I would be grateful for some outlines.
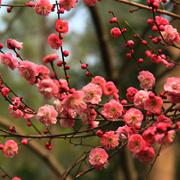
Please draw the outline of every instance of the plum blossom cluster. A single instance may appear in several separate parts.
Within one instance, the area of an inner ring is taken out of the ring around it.
[[[11,38],[6,40],[6,45],[8,52],[4,51],[4,46],[0,43],[0,63],[11,70],[15,70],[27,81],[29,85],[35,86],[37,90],[46,100],[46,104],[41,105],[36,111],[25,104],[23,98],[18,96],[4,81],[0,76],[0,92],[2,96],[9,104],[9,111],[11,115],[18,119],[25,119],[28,126],[31,126],[31,118],[35,118],[35,122],[39,122],[48,132],[53,137],[48,128],[56,125],[62,128],[74,128],[77,121],[80,121],[81,126],[87,130],[88,135],[95,136],[99,139],[99,145],[89,150],[88,162],[95,168],[99,170],[108,165],[112,151],[117,151],[122,147],[126,145],[130,152],[143,163],[150,163],[156,156],[155,144],[168,144],[173,142],[176,134],[180,129],[179,110],[180,112],[180,77],[168,77],[164,83],[164,90],[160,93],[155,92],[156,78],[151,71],[142,69],[138,64],[138,72],[137,79],[140,88],[131,86],[127,88],[126,95],[123,100],[116,84],[112,81],[108,81],[103,77],[99,75],[93,76],[88,69],[88,64],[81,63],[81,68],[86,70],[86,75],[91,77],[88,83],[79,89],[71,88],[69,81],[70,77],[67,72],[71,68],[65,60],[69,55],[69,51],[63,49],[63,40],[69,29],[69,22],[59,17],[60,15],[75,8],[77,4],[77,0],[59,0],[54,4],[49,0],[37,0],[34,2],[31,1],[24,3],[28,6],[34,8],[35,12],[40,15],[47,16],[51,13],[57,10],[57,19],[53,26],[56,33],[51,33],[46,40],[51,48],[60,52],[62,56],[61,59],[57,53],[47,54],[42,59],[42,64],[37,64],[30,60],[23,59],[20,55],[20,52],[23,47],[23,43]],[[171,45],[180,42],[180,36],[176,29],[171,26],[168,20],[160,16],[155,16],[155,19],[148,19],[147,22],[151,27],[152,31],[157,32],[158,36],[150,37],[152,43],[156,44]],[[134,47],[136,42],[131,39],[126,39],[125,35],[127,28],[120,26],[117,18],[114,15],[109,22],[116,25],[110,31],[111,36],[116,39],[123,37],[125,41],[124,45],[128,50],[127,57],[136,59]],[[163,53],[163,50],[158,49],[158,52],[151,49],[146,49],[145,56],[157,64],[161,63],[169,68],[173,67],[175,64],[170,61],[168,56]],[[0,144],[0,148],[5,156],[11,158],[17,154],[19,148],[17,143],[13,139],[8,139],[4,144]],[[166,3],[166,0],[147,0],[147,3],[153,10],[159,8],[160,3]],[[89,6],[95,6],[98,0],[83,0]],[[55,68],[60,68],[64,73],[64,77],[59,77]],[[47,150],[52,150],[51,138],[46,145]],[[113,128],[110,126],[104,126],[107,128],[102,128],[103,125],[109,125],[117,123],[120,127]],[[28,137],[21,140],[21,144],[26,145],[28,142]],[[13,136],[17,132],[11,128],[9,134]],[[148,43],[145,39],[140,42],[147,47]],[[140,57],[136,62],[141,64],[144,60]],[[164,105],[166,102],[171,105],[168,109]],[[20,180],[20,177],[13,177],[12,180]],[[77,131],[72,137],[76,135]]]
[[[124,126],[120,126],[116,131],[108,131],[104,132],[99,129],[96,133],[100,138],[100,142],[102,147],[107,151],[115,149],[126,140],[128,142],[127,146],[130,151],[143,163],[148,163],[154,159],[155,155],[155,151],[154,144],[165,144],[172,143],[174,140],[176,132],[175,129],[179,129],[179,121],[173,123],[172,119],[167,116],[163,114],[163,101],[162,97],[154,94],[150,89],[153,89],[155,82],[155,77],[148,71],[140,71],[138,78],[140,83],[140,87],[144,89],[139,90],[133,87],[128,87],[126,95],[128,100],[134,104],[134,107],[130,107],[128,110],[125,106],[123,111],[119,115],[124,122]],[[173,77],[168,79],[164,86],[165,93],[167,93],[166,99],[167,98],[173,99],[174,94],[177,98],[176,102],[180,102],[178,98],[179,89],[179,85],[177,85],[179,81],[179,77]],[[115,103],[115,105],[112,103],[106,103],[103,108],[109,106],[114,110],[117,105],[116,114],[120,110],[122,110],[123,105]],[[143,112],[146,111],[146,116],[150,118],[152,114],[156,117],[146,128],[143,124],[147,121]],[[93,152],[92,150],[89,156],[89,161],[94,167],[98,169],[100,160],[97,162],[98,166],[97,168],[94,160],[93,163],[91,158]],[[106,158],[107,162],[101,164],[101,168],[106,166],[108,160]],[[172,90],[172,86],[174,83],[174,90]],[[111,113],[112,109],[106,111]],[[102,114],[106,115],[104,111],[103,109]],[[102,162],[104,159],[102,155]],[[111,102],[115,102],[112,99]],[[94,152],[94,155],[98,152]]]
[[[149,19],[148,18],[147,23],[152,26],[151,27],[152,31],[157,32],[159,31],[160,32],[162,36],[153,37],[152,40],[152,42],[156,44],[162,41],[163,39],[165,42],[166,43],[171,44],[180,42],[180,36],[176,28],[173,27],[166,18],[159,16],[155,16],[155,18],[153,19]]]

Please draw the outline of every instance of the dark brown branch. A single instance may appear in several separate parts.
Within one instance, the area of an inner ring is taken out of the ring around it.
[[[101,54],[102,60],[103,61],[106,74],[106,75],[109,80],[113,80],[114,79],[113,64],[113,58],[110,51],[110,47],[108,47],[108,45],[104,30],[100,17],[98,12],[97,7],[90,7],[89,9],[95,28],[98,41]]]
[[[145,5],[138,3],[126,0],[114,0],[117,2],[127,4],[131,6],[134,6],[142,9],[149,10],[153,9]],[[157,9],[157,12],[163,14],[170,16],[177,19],[180,19],[180,15],[178,15],[174,13],[159,9]]]

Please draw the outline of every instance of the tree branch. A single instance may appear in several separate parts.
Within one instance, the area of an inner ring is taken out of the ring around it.
[[[27,145],[28,148],[35,154],[42,159],[45,163],[52,171],[55,176],[59,178],[60,177],[62,176],[65,171],[61,164],[57,161],[55,157],[51,154],[38,143],[34,141],[30,141]],[[0,117],[0,126],[4,128],[8,128],[13,125],[12,123],[8,122],[8,120],[2,117]],[[16,126],[16,131],[23,134],[24,133],[23,130]],[[71,180],[73,179],[69,176],[67,176],[67,180]]]
[[[89,7],[89,11],[90,11],[93,23],[95,27],[97,37],[99,44],[100,51],[101,53],[103,63],[104,61],[104,66],[107,77],[109,80],[113,80],[114,78],[113,62],[113,58],[111,53],[110,51],[110,47],[108,45],[104,30],[100,17],[98,13],[97,7]]]
[[[127,4],[131,6],[134,6],[142,9],[149,10],[153,9],[145,5],[138,3],[126,0],[114,0],[117,2]],[[163,14],[170,16],[177,19],[180,19],[180,15],[178,15],[176,14],[165,10],[157,9],[157,12]]]

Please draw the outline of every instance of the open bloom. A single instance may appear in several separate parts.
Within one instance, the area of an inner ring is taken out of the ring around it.
[[[109,103],[104,104],[103,109],[101,112],[103,116],[107,118],[108,120],[113,121],[117,120],[122,114],[123,110],[123,106],[117,101],[113,99],[108,102]]]
[[[49,14],[52,10],[52,5],[49,0],[36,0],[34,8],[37,14],[39,14],[45,16],[49,15]]]
[[[134,134],[130,136],[128,140],[128,145],[127,145],[129,150],[133,153],[135,154],[139,153],[143,148],[144,146],[144,141],[141,135],[138,134]]]
[[[3,153],[6,157],[10,157],[10,158],[14,157],[14,154],[15,156],[18,152],[18,144],[13,140],[7,140],[4,145],[3,148]]]
[[[166,25],[164,28],[164,31],[162,33],[163,37],[166,42],[171,44],[175,42],[180,42],[180,36],[176,28],[174,28],[170,25]]]
[[[89,163],[97,169],[100,169],[106,166],[108,162],[108,157],[109,157],[105,150],[101,148],[95,148],[91,150],[89,156]]]
[[[82,90],[84,93],[84,101],[87,102],[94,104],[98,104],[101,100],[102,92],[101,88],[99,88],[99,86],[93,83],[90,83],[88,84],[82,88]]]
[[[134,97],[134,104],[136,107],[144,109],[144,106],[145,102],[149,95],[149,92],[147,91],[141,90],[137,92]]]
[[[54,107],[55,106],[49,105],[45,105],[41,107],[38,109],[37,115],[37,119],[41,122],[46,126],[53,125],[51,124],[56,124],[57,120],[58,113],[57,112]]]
[[[65,109],[68,111],[70,110],[74,110],[77,113],[81,114],[81,112],[87,108],[87,106],[85,102],[84,101],[84,92],[82,91],[74,91],[73,93],[68,95],[64,100],[63,102],[64,108]]]
[[[26,60],[27,61],[21,61],[18,68],[20,75],[24,77],[27,81],[29,81],[30,84],[34,84],[36,80],[37,72],[36,68],[36,64],[35,64],[31,62]]]
[[[163,105],[163,101],[161,97],[153,95],[155,96],[147,98],[145,102],[144,109],[152,113],[159,114],[161,113],[161,110]]]
[[[164,85],[164,89],[167,93],[168,97],[169,98],[171,102],[176,103],[180,103],[180,77],[169,77],[171,78],[167,78],[166,83]]]
[[[102,89],[103,89],[106,83],[106,80],[101,76],[96,76],[92,78],[91,82],[100,86],[101,88]]]
[[[67,33],[69,28],[68,26],[68,22],[64,20],[60,19],[59,18],[56,22],[55,28],[58,33]]]
[[[131,108],[124,114],[123,118],[127,125],[128,125],[133,128],[138,129],[140,128],[143,118],[143,115],[141,111],[135,108]]]
[[[114,131],[109,131],[107,132],[106,132],[102,135],[101,140],[101,145],[107,150],[113,149],[117,147],[119,144],[119,137],[117,133],[116,135]]]
[[[108,81],[105,85],[103,89],[103,93],[108,96],[111,95],[117,94],[118,92],[118,90],[115,85],[112,81]]]
[[[155,78],[153,74],[151,72],[147,71],[141,71],[138,76],[138,79],[140,83],[140,87],[146,90],[152,89],[154,87],[155,83]]]
[[[3,53],[5,54],[0,54],[0,63],[1,63],[7,66],[11,69],[14,70],[18,65],[18,60],[16,58],[15,59],[11,53]]]
[[[59,88],[57,83],[55,83],[57,82],[49,78],[46,79],[44,79],[38,82],[38,88],[40,92],[41,93],[46,97],[44,98],[50,99],[52,97],[58,96],[57,95],[59,91]]]

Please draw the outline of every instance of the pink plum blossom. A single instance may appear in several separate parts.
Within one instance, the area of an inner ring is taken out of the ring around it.
[[[121,116],[123,111],[123,107],[122,104],[121,104],[117,101],[113,99],[108,102],[109,103],[104,104],[103,108],[101,112],[102,115],[107,118],[107,120],[111,121],[115,121],[116,120]]]
[[[128,140],[128,145],[127,145],[129,150],[133,153],[136,154],[140,152],[143,148],[144,147],[144,143],[145,143],[141,135],[137,134],[134,134],[130,136]]]
[[[164,89],[167,93],[169,100],[174,103],[180,103],[180,77],[169,77],[171,78],[167,78],[166,83],[164,85]]]
[[[113,149],[117,147],[119,144],[119,136],[117,134],[116,135],[114,131],[108,131],[104,133],[101,138],[101,145],[107,150]]]
[[[94,167],[97,169],[100,169],[104,167],[108,164],[108,158],[109,156],[105,150],[101,148],[95,148],[91,150],[89,154],[89,163]]]
[[[35,12],[40,15],[47,16],[51,13],[52,9],[52,5],[50,1],[51,0],[36,0],[34,8]]]
[[[151,72],[147,71],[141,71],[140,73],[139,71],[138,79],[140,83],[140,87],[145,90],[149,90],[153,88],[155,84],[155,78],[153,74]]]
[[[137,92],[134,97],[134,105],[139,108],[144,109],[144,105],[147,98],[148,100],[149,92],[147,91],[141,90]]]
[[[59,0],[60,6],[64,9],[68,11],[69,11],[73,8],[75,7],[77,1],[75,0]]]
[[[93,83],[90,83],[88,84],[82,88],[82,90],[84,93],[84,101],[90,103],[94,104],[98,104],[101,100],[102,92],[101,88],[99,88],[99,86]]]
[[[49,105],[43,105],[45,106],[41,106],[38,110],[37,115],[37,119],[46,126],[53,125],[51,124],[56,124],[57,120],[58,113],[57,112],[54,107],[55,106]]]
[[[36,81],[37,72],[36,68],[36,64],[35,64],[31,62],[26,60],[27,61],[21,61],[18,68],[20,75],[24,77],[27,81],[29,81],[30,84],[34,84]]]
[[[13,70],[18,67],[18,60],[16,58],[15,59],[11,53],[3,53],[5,54],[0,54],[0,63],[1,63],[7,66],[11,69]]]
[[[58,96],[56,95],[59,93],[59,89],[58,84],[56,81],[49,78],[45,79],[44,79],[38,82],[38,86],[37,84],[40,93],[44,95],[45,98],[50,99],[52,97]]]
[[[140,128],[143,118],[144,118],[142,112],[139,110],[135,108],[131,108],[124,114],[123,118],[127,125],[133,128],[138,129]]]
[[[18,152],[18,144],[13,140],[6,140],[6,141],[3,147],[3,151],[2,151],[5,156],[11,158],[15,156]]]
[[[153,95],[155,96],[151,97],[148,97],[145,102],[144,109],[152,113],[159,114],[161,113],[162,107],[163,105],[163,101],[161,97]]]
[[[175,42],[180,42],[180,36],[176,28],[174,28],[170,25],[166,25],[164,28],[164,31],[162,33],[164,39],[167,43],[171,44]]]

